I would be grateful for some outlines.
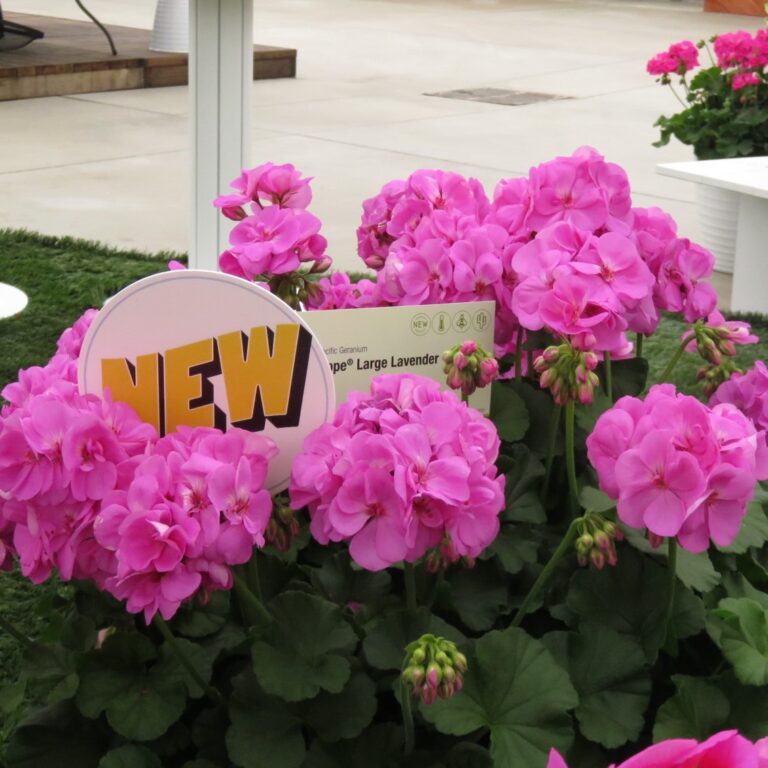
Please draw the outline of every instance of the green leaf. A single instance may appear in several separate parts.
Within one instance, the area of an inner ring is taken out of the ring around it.
[[[575,423],[580,429],[588,434],[592,432],[599,417],[613,405],[601,387],[593,392],[593,402],[589,405],[577,405],[575,412]]]
[[[175,616],[171,628],[175,634],[180,634],[187,637],[198,638],[206,637],[213,634],[222,628],[226,622],[230,612],[230,593],[220,590],[212,593],[208,602],[204,606],[196,601],[191,601],[183,605]]]
[[[187,699],[185,689],[172,668],[160,661],[148,669],[146,663],[155,656],[156,651],[146,636],[136,633],[118,633],[107,639],[102,649],[87,656],[82,664],[80,686],[76,695],[77,706],[84,715],[94,718],[104,711],[111,726],[122,736],[137,741],[149,741],[162,735],[183,713]]]
[[[389,723],[380,723],[366,730],[356,739],[346,740],[329,745],[317,740],[313,743],[302,768],[399,768],[403,765],[402,742],[403,744],[402,728]]]
[[[611,365],[613,398],[617,400],[624,396],[637,396],[644,390],[648,374],[648,360],[644,357],[634,357],[623,360],[612,360]],[[602,362],[598,368],[598,375],[601,381],[604,381],[604,366]]]
[[[426,607],[421,607],[413,612],[400,608],[391,610],[378,617],[366,626],[366,637],[363,643],[363,652],[369,664],[374,668],[384,670],[400,669],[402,665],[406,646],[426,633],[443,637],[456,643],[461,643],[466,639],[461,632],[430,612]]]
[[[506,479],[505,489],[506,509],[512,514],[517,501],[528,491],[538,492],[539,481],[544,475],[544,466],[533,454],[527,446],[518,443],[504,446],[504,451],[497,460],[497,466],[500,472],[504,474]]]
[[[0,712],[5,715],[9,715],[16,711],[22,704],[24,700],[26,692],[26,684],[23,679],[12,684],[6,685],[0,690]]]
[[[77,689],[79,680],[76,670],[77,666],[76,655],[60,645],[48,644],[36,644],[24,650],[23,658],[24,662],[24,669],[27,680],[28,691],[37,698],[46,700],[50,703],[72,697]]]
[[[546,522],[546,513],[542,504],[538,493],[532,490],[525,492],[509,504],[501,516],[502,522],[519,522],[535,524],[541,524]]]
[[[91,649],[94,645],[96,639],[97,633],[96,627],[93,621],[89,617],[78,614],[76,611],[72,611],[64,622],[61,632],[60,641],[67,648],[76,652],[85,652]]]
[[[469,654],[469,667],[462,691],[450,700],[439,700],[432,705],[421,709],[423,716],[434,724],[440,732],[461,737],[481,728],[489,728],[491,735],[491,753],[495,765],[531,768],[544,768],[550,747],[565,753],[574,737],[569,712],[578,705],[578,698],[566,672],[558,665],[544,645],[516,627],[502,631],[492,631],[476,641],[474,652]]]
[[[324,741],[329,742],[354,738],[370,725],[377,710],[376,689],[373,681],[365,673],[354,674],[341,693],[336,694],[322,693],[307,703],[301,717],[318,735]]]
[[[550,394],[528,379],[522,381],[508,380],[506,385],[520,396],[526,406],[530,421],[530,425],[525,437],[525,444],[538,456],[544,459],[548,450],[548,441],[549,423],[554,404],[553,400]],[[559,434],[555,446],[555,455],[561,455],[563,442]]]
[[[185,686],[190,697],[199,698],[205,694],[181,661],[173,647],[166,642],[160,647],[160,656],[164,666],[166,682],[180,682]],[[210,682],[212,673],[213,661],[201,645],[182,638],[176,638],[177,646],[205,683]]]
[[[679,579],[685,586],[698,592],[705,593],[715,588],[721,581],[721,575],[715,568],[707,552],[695,554],[679,547],[677,554],[676,574]],[[656,549],[651,546],[643,532],[627,526],[623,528],[628,541],[641,552],[648,554],[665,563],[667,562],[666,548],[660,548]]]
[[[433,768],[493,768],[494,764],[490,753],[484,748],[474,744],[464,742],[453,747],[446,756],[434,764]]]
[[[278,699],[264,695],[259,689],[252,673],[243,673],[235,679],[234,691],[229,704],[229,711],[231,723],[226,735],[226,743],[229,756],[233,763],[241,768],[299,768],[303,763],[306,750],[301,728],[301,721],[286,708],[285,704]]]
[[[62,768],[70,766],[80,768],[96,768],[107,746],[108,735],[100,725],[81,716],[70,700],[52,705],[36,712],[22,723],[14,732],[6,748],[4,768]]]
[[[768,611],[757,602],[748,598],[725,598],[719,602],[717,610],[711,612],[708,621],[708,630],[713,640],[721,649],[725,657],[733,666],[737,679],[746,685],[768,685]]]
[[[357,644],[357,637],[339,607],[321,598],[300,592],[284,592],[271,601],[270,605],[275,621],[263,630],[252,646],[253,669],[264,691],[289,701],[298,701],[314,697],[322,690],[337,693],[342,690],[350,676],[350,664],[348,656]]]
[[[160,759],[157,755],[146,748],[138,745],[128,744],[109,751],[99,762],[98,768],[163,768]]]
[[[753,741],[764,738],[768,732],[768,687],[762,686],[742,685],[730,671],[717,680],[719,689],[725,694],[730,705],[730,713],[726,726],[737,730],[744,736]]]
[[[600,571],[582,569],[574,573],[566,600],[567,607],[584,620],[602,624],[620,633],[633,636],[641,642],[648,661],[654,661],[665,639],[666,631],[664,595],[667,591],[667,572],[665,567],[629,547],[621,547],[617,566]],[[704,628],[705,613],[701,600],[681,584],[677,584],[671,622],[676,635],[680,639],[697,634]]]
[[[391,579],[387,571],[373,572],[354,568],[347,551],[324,557],[321,568],[313,569],[311,575],[313,586],[332,602],[343,605],[353,602],[366,604],[376,601],[389,593],[391,586]]]
[[[492,383],[490,417],[496,426],[500,437],[507,442],[516,442],[522,440],[528,430],[530,424],[528,410],[522,398],[508,385],[500,381],[496,381]]]
[[[475,631],[483,631],[492,627],[499,615],[508,609],[508,590],[501,570],[494,561],[480,561],[471,569],[459,569],[449,578],[451,602],[464,624]]]
[[[750,502],[737,537],[732,544],[726,547],[718,548],[723,552],[735,554],[741,554],[753,547],[761,547],[768,539],[768,518],[761,504],[757,502]]]
[[[540,537],[525,526],[503,525],[499,533],[491,546],[487,551],[496,555],[507,573],[515,574],[521,571],[526,564],[536,563]]]
[[[581,489],[580,496],[580,502],[583,507],[597,513],[602,513],[616,508],[616,501],[612,499],[602,491],[597,488],[590,486],[585,486]]]
[[[209,760],[205,759],[194,759],[196,760],[189,761],[183,764],[182,768],[221,768],[221,766]]]
[[[608,748],[616,748],[627,742],[638,738],[644,724],[644,714],[649,702],[651,687],[644,651],[636,639],[599,625],[587,623],[580,627],[578,633],[568,633],[568,668],[572,682],[579,696],[579,703],[575,712],[581,731],[585,737]]]
[[[730,706],[727,698],[715,685],[701,678],[679,675],[672,678],[678,691],[659,708],[653,730],[653,738],[654,742],[677,738],[692,738],[702,741],[725,728],[730,711]]]

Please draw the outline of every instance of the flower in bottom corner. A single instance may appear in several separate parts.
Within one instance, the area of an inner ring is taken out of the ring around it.
[[[700,743],[692,739],[672,739],[655,744],[623,762],[609,768],[766,768],[768,764],[768,752],[765,739],[754,744],[734,731],[723,731]],[[554,749],[550,753],[547,768],[568,768],[567,764],[560,754]]]

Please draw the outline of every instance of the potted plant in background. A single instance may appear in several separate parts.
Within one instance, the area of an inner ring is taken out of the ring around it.
[[[754,34],[744,31],[724,34],[711,38],[712,47],[703,39],[697,45],[688,40],[673,44],[667,51],[657,54],[647,64],[647,71],[658,78],[659,83],[669,86],[682,106],[680,111],[670,116],[660,116],[656,123],[662,134],[654,146],[665,146],[673,136],[683,143],[692,146],[697,160],[760,156],[768,153],[768,77],[765,70],[768,63],[768,30],[763,29]],[[722,189],[701,185],[697,188],[703,244],[715,253],[717,271],[732,273],[738,199],[736,194]],[[705,51],[709,66],[700,66],[699,51]]]

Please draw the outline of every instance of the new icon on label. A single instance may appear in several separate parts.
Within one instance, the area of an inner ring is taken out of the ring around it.
[[[433,317],[432,324],[433,331],[438,334],[445,334],[449,329],[450,331],[451,321],[450,316],[446,312],[440,311]]]
[[[487,310],[478,310],[473,317],[473,325],[476,330],[481,332],[485,330],[488,326],[490,322],[490,316]]]
[[[430,321],[427,315],[423,313],[415,314],[411,321],[411,327],[412,333],[418,336],[422,336],[426,334],[430,326]]]
[[[459,311],[454,317],[453,324],[455,329],[459,331],[459,332],[463,332],[468,329],[470,325],[470,321],[467,313],[463,311]]]

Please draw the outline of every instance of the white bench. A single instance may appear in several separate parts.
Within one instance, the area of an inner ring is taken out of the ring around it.
[[[730,307],[735,311],[750,311],[768,313],[768,156],[661,164],[657,165],[657,172],[660,174],[733,191],[739,194],[738,223],[735,247],[733,279]]]

